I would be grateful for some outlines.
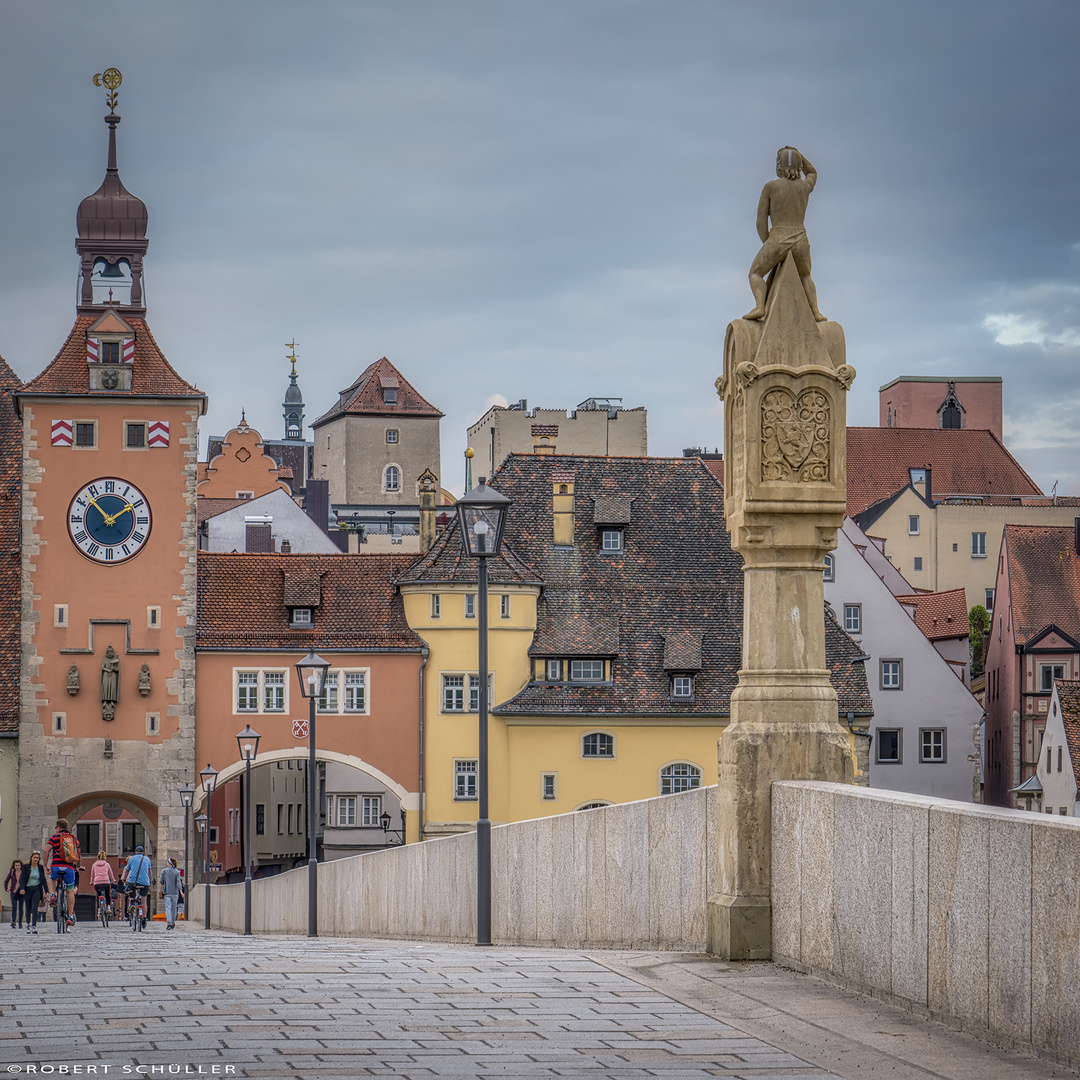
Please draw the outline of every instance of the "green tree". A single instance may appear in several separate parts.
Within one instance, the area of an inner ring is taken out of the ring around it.
[[[971,669],[972,676],[980,674],[983,670],[984,659],[983,650],[984,633],[990,627],[991,617],[985,606],[976,605],[969,611],[969,638],[972,658]]]

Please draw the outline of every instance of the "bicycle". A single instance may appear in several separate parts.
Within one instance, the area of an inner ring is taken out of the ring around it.
[[[64,934],[69,933],[67,896],[68,886],[62,874],[56,881],[56,887],[52,897],[54,904],[53,914],[57,927],[57,932]]]
[[[145,930],[147,921],[147,892],[144,887],[137,886],[135,892],[136,898],[131,920],[133,931],[140,932]]]
[[[103,893],[98,895],[98,916],[104,929],[108,929],[110,916],[109,909],[109,905],[106,900],[106,895]]]

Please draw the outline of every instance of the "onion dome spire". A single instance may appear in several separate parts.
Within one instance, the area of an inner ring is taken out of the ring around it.
[[[285,433],[284,437],[286,441],[302,441],[304,426],[304,403],[297,379],[295,348],[297,343],[293,341],[285,344],[291,353],[285,358],[291,362],[290,384],[286,391],[283,404],[285,424]]]
[[[80,314],[94,314],[111,307],[130,315],[145,315],[142,284],[143,257],[149,245],[146,236],[148,216],[145,204],[126,189],[120,179],[117,164],[116,129],[121,119],[116,113],[117,91],[122,79],[119,70],[111,68],[93,78],[96,85],[108,88],[107,102],[110,111],[104,118],[109,130],[107,167],[105,177],[99,189],[81,202],[77,212],[77,231],[76,250],[80,257],[81,284],[78,310]]]

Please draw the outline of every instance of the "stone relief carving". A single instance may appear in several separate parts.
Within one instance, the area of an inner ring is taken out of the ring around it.
[[[150,693],[151,689],[151,676],[148,664],[144,662],[139,673],[138,686],[140,694],[144,697]]]
[[[119,684],[119,659],[111,643],[102,662],[101,675],[101,687],[102,719],[109,722],[115,718],[115,707],[118,700]]]
[[[67,683],[67,687],[68,693],[72,696],[76,696],[80,689],[79,670],[76,664],[72,664],[69,668]]]
[[[804,390],[797,397],[787,389],[777,388],[765,394],[761,402],[762,481],[828,482],[830,475],[830,403],[825,394],[814,388]]]

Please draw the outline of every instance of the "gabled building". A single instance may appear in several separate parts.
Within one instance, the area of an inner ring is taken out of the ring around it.
[[[1080,680],[1055,680],[1037,772],[1040,788],[1039,805],[1044,813],[1076,817],[1080,808]]]
[[[838,545],[825,564],[825,596],[847,634],[858,643],[865,657],[867,679],[873,706],[869,770],[871,787],[967,801],[977,800],[980,792],[979,741],[983,710],[952,663],[937,648],[921,625],[936,631],[935,619],[963,617],[964,642],[967,634],[967,616],[960,590],[955,596],[897,597],[870,560],[879,550],[870,539],[858,533],[849,519],[838,533]],[[920,616],[919,604],[925,599],[927,603]],[[949,622],[943,629],[954,630]]]
[[[925,637],[930,641],[964,686],[970,688],[970,622],[964,589],[955,589],[938,593],[916,593],[896,595],[896,599],[909,614]]]
[[[208,443],[208,461],[199,464],[197,491],[200,498],[228,499],[254,499],[277,489],[292,496],[292,470],[285,469],[287,476],[282,476],[282,469],[276,460],[267,453],[260,433],[247,424],[243,415],[240,422],[224,436],[212,436]]]
[[[220,772],[219,786],[244,772],[235,736],[249,724],[262,736],[252,782],[255,797],[254,851],[262,873],[276,872],[306,858],[308,703],[299,692],[294,665],[312,649],[332,664],[317,710],[319,857],[334,858],[387,844],[379,818],[387,811],[397,831],[404,813],[408,839],[418,838],[421,791],[421,699],[425,644],[407,625],[401,600],[393,588],[393,556],[198,553],[198,583],[195,755],[198,761],[211,761]],[[409,562],[397,556],[398,569]]]
[[[338,554],[341,549],[331,538],[285,491],[279,488],[253,499],[198,499],[199,550],[215,552],[319,554]]]
[[[440,423],[443,413],[421,396],[385,356],[368,367],[340,396],[336,404],[311,424],[314,432],[314,478],[328,481],[331,506],[340,524],[374,533],[419,532],[420,477],[429,472],[434,478],[437,491],[440,472]]]
[[[998,806],[1015,806],[1013,790],[1033,776],[1039,761],[1055,681],[1080,679],[1080,517],[1072,527],[1007,525],[997,557],[996,600],[992,622],[985,635],[986,767],[986,802]]]
[[[963,588],[968,609],[978,604],[993,609],[995,572],[992,560],[1005,524],[1059,525],[1071,522],[1080,506],[1080,498],[1044,496],[992,432],[978,429],[849,428],[847,435],[848,465],[848,513],[863,532],[885,539],[889,557],[915,590],[937,592]]]
[[[641,799],[717,782],[716,743],[726,725],[741,658],[743,569],[723,525],[721,484],[700,459],[629,458],[511,454],[491,482],[512,501],[502,554],[489,569],[489,662],[493,708],[490,731],[492,820],[520,820],[603,804]],[[399,580],[409,624],[429,646],[425,723],[425,836],[471,828],[476,819],[477,712],[476,565],[464,557],[455,522]],[[838,719],[866,728],[872,709],[859,647],[833,623],[827,630],[827,659],[839,697]],[[852,742],[865,758],[866,738],[851,735]]]
[[[22,424],[22,565],[19,850],[40,849],[58,815],[69,818],[86,850],[104,849],[116,869],[139,842],[157,859],[183,855],[182,785],[194,781],[195,491],[199,418],[206,410],[206,396],[174,370],[152,335],[142,295],[148,210],[120,181],[115,133],[121,117],[109,111],[107,168],[102,185],[78,205],[76,249],[80,257],[78,298],[73,325],[54,360],[14,394]],[[92,893],[84,875],[81,890]]]
[[[879,388],[879,427],[886,428],[963,429],[988,429],[1000,443],[1003,437],[1002,378],[991,376],[950,377],[946,376],[899,376]]]

